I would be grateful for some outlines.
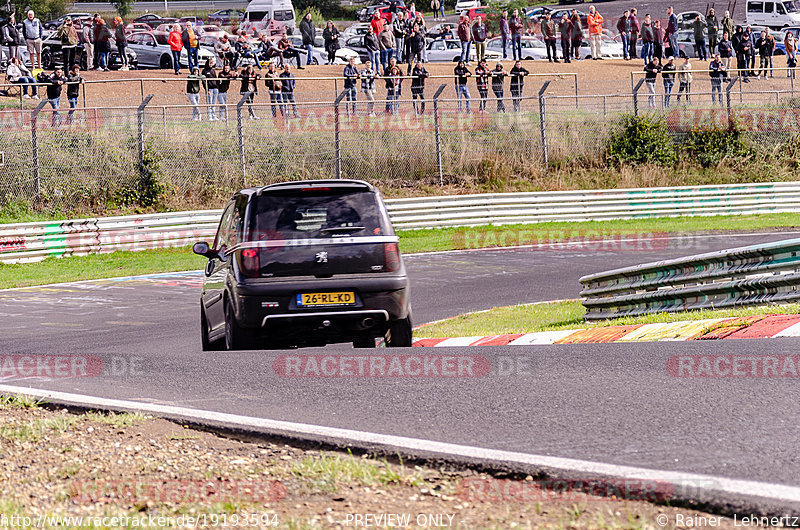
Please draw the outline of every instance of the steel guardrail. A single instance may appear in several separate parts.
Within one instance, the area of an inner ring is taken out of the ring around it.
[[[581,293],[586,311],[585,320],[594,320],[643,315],[652,313],[727,308],[750,305],[763,305],[796,301],[800,299],[800,238],[743,247],[617,269],[583,277],[579,280],[584,288]]]
[[[692,186],[656,188],[481,194],[449,196],[387,199],[387,209],[395,227],[400,230],[550,222],[597,221],[601,220],[800,212],[800,182]],[[0,263],[35,261],[51,256],[61,257],[119,250],[140,250],[152,248],[185,246],[200,239],[214,237],[221,210],[192,211],[0,225]]]

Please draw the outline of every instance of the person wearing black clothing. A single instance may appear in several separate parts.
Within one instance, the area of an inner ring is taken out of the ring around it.
[[[726,70],[725,66],[721,60],[719,52],[717,53],[709,64],[712,98],[712,104],[716,103],[717,98],[719,100],[719,104],[722,105],[723,103],[721,87],[722,81],[726,75]]]
[[[511,80],[510,86],[512,97],[514,112],[519,112],[521,107],[521,101],[524,84],[524,77],[529,74],[528,70],[521,66],[521,62],[517,60],[510,72]]]
[[[60,99],[63,86],[67,81],[63,74],[63,70],[59,67],[56,67],[53,74],[47,77],[47,82],[46,93],[48,101],[53,109],[52,120],[52,127],[58,127],[61,123],[61,116],[58,110],[60,106]]]
[[[470,113],[470,96],[467,84],[467,79],[471,76],[471,72],[467,69],[463,60],[460,60],[454,70],[455,81],[459,111],[462,111],[462,98],[466,100],[466,112]]]
[[[674,63],[674,57],[670,56],[667,62],[662,69],[662,79],[664,87],[664,106],[665,108],[670,106],[670,99],[672,90],[674,86],[676,67]]]
[[[717,45],[718,53],[724,64],[726,70],[730,69],[730,63],[733,56],[733,46],[729,36],[727,32],[724,32],[722,38]]]
[[[425,37],[422,29],[416,24],[414,24],[411,30],[410,36],[406,39],[409,47],[408,68],[409,74],[412,70],[412,64],[423,63],[423,51],[425,44]]]
[[[74,110],[77,106],[80,90],[80,86],[84,81],[80,74],[80,66],[74,63],[71,69],[67,76],[67,97],[70,110],[67,117],[67,125],[72,123],[75,110]]]
[[[492,90],[497,100],[497,113],[506,111],[503,99],[504,97],[504,79],[508,74],[504,69],[502,63],[498,61],[494,70],[490,71],[491,77]]]
[[[549,62],[558,62],[556,48],[556,27],[555,23],[551,18],[549,11],[545,16],[545,20],[541,24],[541,29],[547,52],[547,57]]]
[[[8,58],[9,62],[12,58],[16,57],[21,59],[21,55],[19,51],[20,36],[15,24],[14,16],[12,13],[0,29],[0,40],[8,49]]]
[[[240,94],[243,95],[247,94],[246,102],[248,107],[249,118],[255,120],[259,119],[256,115],[253,108],[254,96],[258,94],[257,81],[262,77],[256,73],[254,67],[251,65],[247,65],[242,71],[239,77],[241,81]]]
[[[657,62],[657,58],[655,56],[651,56],[649,62],[644,66],[645,76],[645,84],[650,95],[648,97],[648,104],[650,108],[655,108],[655,86],[658,74],[661,72],[662,68]]]
[[[370,31],[364,36],[364,46],[367,50],[368,60],[374,65],[377,72],[380,73],[381,62],[380,61],[380,47],[377,36],[374,32]]]
[[[660,65],[661,60],[664,55],[663,45],[664,39],[664,34],[659,20],[655,20],[653,23],[653,54],[658,60]]]
[[[332,21],[328,21],[326,27],[323,31],[324,46],[328,54],[328,60],[327,64],[333,64],[336,56],[336,51],[340,48],[339,35],[339,31],[334,25]]]
[[[747,60],[749,72],[748,73],[749,77],[755,77],[755,66],[757,51],[755,40],[752,34],[752,29],[749,25],[744,32],[748,37],[750,42],[750,47],[748,56]]]
[[[748,34],[740,27],[739,27],[734,37],[734,47],[736,51],[738,75],[742,77],[743,82],[749,83],[749,79],[748,64],[750,55],[752,51],[752,43]]]
[[[425,101],[424,97],[425,79],[430,75],[421,62],[416,62],[412,71],[412,77],[411,88],[412,98],[415,114],[419,115],[423,115],[425,111]],[[418,99],[421,101],[418,105],[416,101]]]
[[[310,12],[304,16],[302,21],[300,22],[299,27],[302,37],[302,42],[307,54],[307,65],[311,65],[312,63],[313,48],[316,34],[316,29]]]
[[[236,72],[232,70],[230,64],[225,64],[222,70],[219,74],[218,94],[217,99],[219,114],[219,119],[227,121],[227,96],[230,86],[231,80],[236,78],[237,76]]]
[[[216,121],[217,119],[216,110],[214,106],[218,98],[219,90],[219,86],[218,73],[214,67],[215,65],[215,59],[212,57],[207,60],[201,73],[202,77],[204,78],[203,83],[206,91],[208,110],[208,116],[210,121]]]
[[[488,94],[488,86],[491,75],[491,71],[489,70],[485,60],[481,60],[475,71],[477,89],[480,97],[479,112],[485,112]]]
[[[562,55],[565,63],[571,63],[571,42],[572,24],[569,19],[566,12],[562,16],[561,22],[559,30],[561,42]]]
[[[281,84],[281,93],[283,103],[281,107],[282,115],[288,118],[288,106],[291,102],[294,118],[299,118],[298,110],[294,94],[295,85],[296,83],[294,74],[290,72],[290,67],[288,63],[285,63],[283,72],[280,74]]]

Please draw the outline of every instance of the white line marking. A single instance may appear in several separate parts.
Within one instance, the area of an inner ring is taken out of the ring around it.
[[[452,456],[501,464],[510,462],[535,467],[541,469],[584,474],[584,478],[599,476],[672,483],[678,494],[722,493],[796,503],[800,503],[800,487],[670,471],[665,471],[565,458],[521,453],[382,434],[252,417],[172,406],[103,398],[39,389],[0,385],[0,393],[28,395],[40,399],[47,399],[101,409],[136,411],[191,421],[202,420],[218,424],[264,429],[273,434],[294,435],[301,438],[320,437],[346,443],[358,442],[371,446],[380,446],[446,456]]]

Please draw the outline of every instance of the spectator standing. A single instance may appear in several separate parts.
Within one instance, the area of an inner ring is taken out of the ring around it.
[[[791,78],[794,77],[794,69],[796,65],[797,41],[792,32],[787,32],[784,41],[787,59],[787,78]]]
[[[715,10],[711,6],[706,16],[706,26],[708,38],[708,44],[709,54],[713,57],[718,44],[718,34],[720,27],[719,23],[715,14]]]
[[[667,62],[662,69],[662,77],[664,88],[664,107],[667,108],[670,106],[670,99],[672,90],[674,86],[676,67],[674,63],[674,57],[670,56]]]
[[[232,70],[230,63],[224,63],[222,70],[219,74],[218,93],[217,100],[219,115],[219,119],[223,120],[227,122],[228,115],[227,112],[227,101],[228,91],[230,87],[231,80],[236,78],[237,76],[236,72]]]
[[[187,52],[188,67],[191,72],[194,69],[199,69],[199,37],[194,28],[192,22],[186,22],[185,28],[182,34],[182,43]]]
[[[726,70],[730,69],[730,63],[734,53],[734,49],[731,41],[730,36],[726,30],[723,34],[722,38],[718,44],[718,55],[720,55],[721,59],[724,64]]]
[[[459,112],[462,111],[462,99],[466,100],[466,112],[470,113],[470,95],[467,83],[468,78],[472,75],[465,65],[465,61],[460,60],[454,70],[455,82],[455,86],[457,94]]]
[[[302,37],[302,43],[307,54],[307,58],[306,65],[312,65],[313,48],[316,35],[316,29],[310,12],[307,12],[300,23],[299,27]]]
[[[84,81],[80,74],[80,68],[78,64],[73,64],[66,78],[67,84],[67,97],[70,110],[69,110],[67,118],[67,125],[72,124],[75,110],[77,107],[80,91],[80,87]]]
[[[396,114],[399,110],[399,103],[397,103],[402,91],[402,72],[398,66],[395,58],[391,58],[388,67],[384,72],[385,86],[387,91],[386,106],[385,111],[389,114]]]
[[[324,45],[328,55],[328,60],[327,64],[334,64],[337,50],[340,48],[339,35],[340,35],[338,30],[335,26],[332,21],[328,20],[326,24],[326,27],[323,31],[323,35]]]
[[[620,37],[621,41],[624,60],[630,60],[629,52],[630,36],[630,30],[631,26],[630,21],[630,14],[629,10],[625,10],[622,16],[618,19],[616,27]]]
[[[709,72],[711,84],[712,105],[718,101],[721,106],[723,104],[721,88],[722,81],[726,74],[726,67],[722,61],[719,53],[717,53],[709,64]]]
[[[695,51],[700,61],[707,61],[708,57],[707,55],[705,34],[706,30],[705,24],[701,21],[699,13],[695,18],[692,25],[694,41],[695,41]]]
[[[768,25],[764,30],[766,34],[767,44],[767,58],[769,66],[769,77],[774,79],[773,70],[773,57],[775,50],[776,42],[775,44],[775,39],[770,30]],[[766,71],[765,74],[766,77]]]
[[[247,65],[242,71],[239,77],[241,81],[240,94],[244,96],[246,94],[246,102],[248,106],[249,119],[255,120],[259,119],[254,112],[253,106],[254,98],[258,91],[257,83],[261,75],[256,73],[254,67],[251,65]]]
[[[650,14],[646,14],[643,22],[641,28],[642,47],[641,52],[641,57],[644,61],[644,64],[647,65],[653,56],[654,46],[654,29],[651,20]]]
[[[505,112],[504,97],[504,78],[509,74],[504,69],[502,63],[498,61],[495,67],[491,72],[492,91],[497,101],[497,112]]]
[[[678,55],[678,46],[676,33],[678,29],[678,22],[677,17],[674,12],[674,7],[669,6],[666,12],[668,19],[668,24],[665,33],[665,38],[669,45],[671,51],[667,53],[668,56],[677,57]]]
[[[395,47],[395,55],[398,64],[404,62],[405,38],[407,34],[406,22],[405,17],[406,13],[401,11],[395,18],[392,24],[392,30],[394,34],[396,46]]]
[[[395,42],[394,34],[389,26],[385,26],[378,37],[381,56],[381,63],[384,75],[393,57]]]
[[[404,36],[403,45],[400,51],[402,52],[403,62],[409,63],[410,68],[411,55],[410,44],[410,39],[415,21],[411,11],[410,13],[404,12],[402,14],[401,19],[403,26]]]
[[[348,63],[344,68],[343,72],[344,80],[344,90],[346,94],[346,102],[345,106],[347,114],[356,115],[357,89],[358,78],[361,76],[355,64],[355,58],[350,56]]]
[[[32,68],[42,69],[41,55],[42,49],[42,41],[44,28],[40,20],[36,18],[33,10],[28,10],[26,19],[23,22],[23,32]]]
[[[95,28],[95,50],[98,56],[97,66],[99,70],[109,71],[109,57],[111,50],[111,43],[112,35],[110,30],[104,20],[98,16]]]
[[[752,44],[750,41],[749,35],[743,31],[743,29],[740,25],[736,30],[734,37],[734,48],[736,51],[738,75],[741,77],[743,82],[748,83],[749,81],[748,62],[750,53],[752,49]]]
[[[367,60],[365,64],[365,68],[361,70],[360,74],[361,82],[361,89],[364,93],[367,101],[367,116],[375,116],[374,107],[376,89],[375,78],[379,75],[373,68],[372,61]]]
[[[77,29],[76,29],[72,20],[70,17],[66,17],[62,25],[57,30],[57,35],[61,41],[63,65],[69,70],[75,62],[76,50],[79,41]]]
[[[580,49],[583,43],[583,31],[580,17],[574,8],[570,17],[571,31],[571,45],[576,60],[581,60]]]
[[[371,28],[373,33],[377,36],[382,32],[385,26],[385,20],[380,16],[380,12],[377,10],[373,12],[373,17],[370,23]]]
[[[507,59],[507,47],[510,37],[510,30],[508,16],[508,11],[504,10],[501,15],[499,22],[499,26],[500,32],[501,42],[503,53],[503,59]]]
[[[113,21],[115,29],[115,40],[121,66],[120,70],[125,71],[129,70],[128,58],[126,51],[128,43],[123,21],[121,17],[115,17]],[[194,66],[199,69],[199,63]]]
[[[57,127],[61,125],[61,116],[58,110],[60,106],[60,99],[63,86],[67,81],[63,74],[62,68],[56,67],[53,74],[47,77],[48,83],[46,89],[47,99],[53,110],[52,119],[52,126]]]
[[[4,42],[8,50],[9,61],[16,57],[21,59],[21,55],[19,51],[20,38],[19,33],[16,27],[15,18],[14,14],[12,13],[0,28],[0,41]]]
[[[203,76],[199,74],[199,70],[196,68],[190,68],[190,72],[187,78],[186,90],[189,101],[192,106],[192,120],[197,121],[201,120],[201,115],[199,107],[200,95],[200,87]]]
[[[472,27],[472,38],[475,44],[477,60],[479,62],[484,59],[485,55],[487,35],[487,28],[482,19],[479,15],[476,19]]]
[[[422,29],[418,24],[414,24],[412,27],[411,33],[408,40],[409,44],[409,55],[408,68],[407,72],[410,73],[414,64],[420,63],[424,62],[423,52],[425,48],[425,41],[424,26]]]
[[[425,109],[425,101],[424,97],[425,81],[429,76],[428,72],[425,68],[422,63],[416,63],[411,74],[412,75],[411,88],[412,98],[415,114],[420,115],[424,115]],[[419,105],[416,101],[419,100]]]
[[[482,59],[476,68],[475,73],[477,89],[480,97],[479,110],[481,113],[485,112],[488,94],[489,80],[491,76],[491,72],[488,68],[486,61]]]
[[[88,71],[94,68],[94,40],[93,42],[94,35],[89,22],[85,22],[81,30],[81,40],[86,60],[86,65]]]
[[[760,36],[756,42],[756,47],[758,51],[759,59],[759,69],[755,78],[760,79],[762,75],[767,78],[769,72],[768,67],[773,49],[768,38],[765,30],[762,30]]]
[[[181,52],[183,48],[181,30],[180,24],[175,24],[168,36],[168,42],[170,47],[175,75],[180,75],[181,56]]]
[[[472,37],[468,17],[461,15],[457,30],[458,37],[461,43],[461,51],[460,60],[468,64],[470,59],[470,50],[472,41]]]
[[[630,16],[629,55],[631,59],[638,57],[637,52],[637,44],[641,31],[641,27],[637,17],[637,8],[632,8],[630,12]]]
[[[38,100],[36,81],[31,74],[30,70],[23,64],[18,56],[11,57],[11,59],[6,71],[6,75],[12,84],[18,84],[22,85],[23,95],[23,99],[30,99],[31,95],[29,95],[29,86],[31,87],[32,97]]]
[[[592,59],[597,60],[602,58],[601,50],[602,34],[602,28],[604,20],[602,16],[598,13],[592,4],[589,9],[589,13],[587,17],[587,22],[589,29],[589,37]]]
[[[751,44],[748,60],[749,76],[754,78],[755,74],[755,70],[756,56],[758,52],[756,45],[757,38],[753,36],[753,32],[751,26],[746,26],[745,33],[749,36]]]
[[[235,68],[236,58],[234,50],[227,33],[224,33],[221,38],[217,40],[214,45],[214,49],[216,54],[223,62],[222,66],[228,64]]]
[[[726,10],[724,14],[723,19],[721,23],[723,31],[728,33],[729,37],[731,37],[734,35],[735,29],[734,23],[729,11]]]
[[[299,118],[299,115],[294,93],[296,82],[294,74],[290,71],[290,67],[288,63],[283,66],[283,71],[280,75],[282,87],[281,93],[283,102],[282,109],[283,116],[288,117],[289,105],[291,103],[294,118]]]
[[[522,56],[521,47],[521,39],[524,28],[524,24],[519,14],[518,9],[514,9],[511,17],[509,20],[509,26],[511,34],[512,48],[512,55],[514,60],[521,60]]]
[[[510,72],[511,81],[510,86],[512,97],[514,112],[519,112],[521,109],[521,102],[524,85],[524,78],[529,74],[528,70],[523,67],[518,59],[515,63]]]
[[[208,108],[208,117],[210,121],[216,121],[217,119],[215,105],[217,101],[219,92],[219,86],[218,73],[215,67],[215,58],[210,56],[207,60],[201,73],[203,78],[203,82],[206,92],[206,96]]]
[[[678,72],[677,76],[679,87],[677,98],[678,103],[681,99],[681,95],[685,92],[685,99],[687,104],[691,102],[690,95],[692,79],[692,72],[691,74],[692,67],[690,63],[690,60],[687,56],[677,69]]]
[[[651,109],[656,107],[655,100],[655,86],[657,77],[662,68],[656,61],[656,57],[651,55],[649,62],[644,66],[645,76],[645,85],[647,88],[649,93],[648,100],[648,105]]]
[[[654,36],[653,47],[653,54],[658,60],[660,65],[661,60],[664,56],[663,44],[664,42],[664,34],[659,20],[655,20],[653,23],[653,32]]]
[[[545,14],[545,18],[541,25],[541,29],[547,52],[547,57],[549,62],[559,62],[557,58],[556,43],[556,27],[555,23],[552,19],[549,12]]]
[[[566,12],[562,16],[559,28],[559,30],[562,54],[565,63],[571,63],[571,47],[570,49],[571,39],[572,25]]]
[[[434,0],[430,3],[435,17],[439,16],[438,17],[439,20],[445,20],[445,16],[444,3],[439,0]]]
[[[280,74],[275,69],[274,65],[270,63],[267,67],[267,71],[264,76],[265,87],[266,87],[269,93],[272,117],[276,119],[279,110],[282,106],[283,99],[282,94],[282,83],[280,79]]]
[[[370,31],[364,35],[364,46],[367,51],[368,60],[380,71],[380,46],[378,40],[378,36],[374,32]]]

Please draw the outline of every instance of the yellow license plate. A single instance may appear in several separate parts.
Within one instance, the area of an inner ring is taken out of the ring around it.
[[[330,292],[328,293],[307,293],[297,294],[297,300],[298,306],[316,306],[339,305],[353,305],[355,302],[355,294],[352,292]]]

